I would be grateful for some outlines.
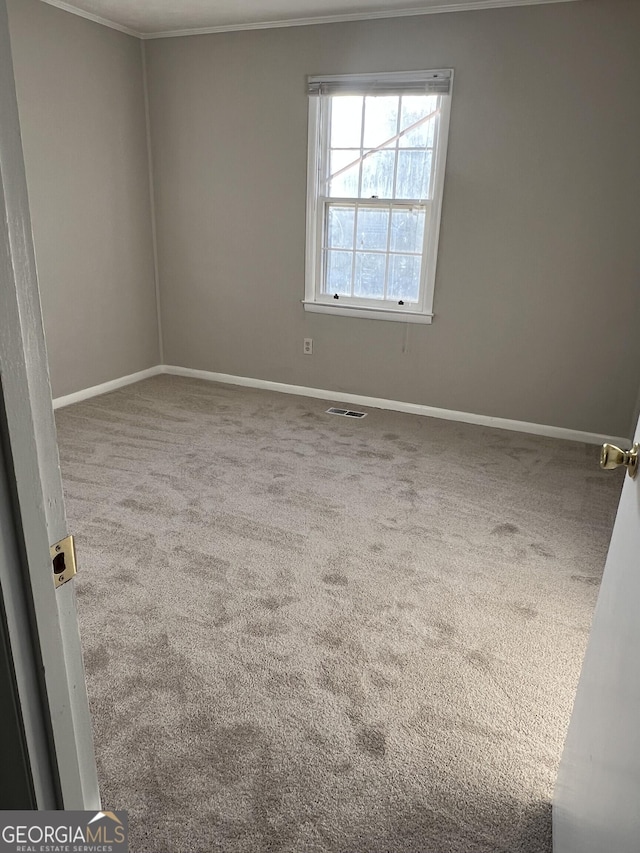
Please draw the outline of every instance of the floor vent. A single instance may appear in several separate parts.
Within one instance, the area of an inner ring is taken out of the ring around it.
[[[338,415],[346,417],[355,418],[363,418],[368,413],[332,407],[325,411],[326,413]]]

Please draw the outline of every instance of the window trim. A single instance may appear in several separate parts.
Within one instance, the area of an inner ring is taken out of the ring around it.
[[[448,148],[452,90],[454,73],[452,68],[413,72],[414,77],[420,79],[424,74],[435,75],[446,73],[450,76],[449,93],[442,96],[437,145],[433,148],[436,155],[432,199],[423,201],[428,217],[435,217],[435,221],[426,228],[421,277],[421,302],[390,309],[388,302],[383,306],[365,302],[335,304],[331,298],[319,293],[322,274],[322,234],[324,226],[324,205],[328,202],[319,193],[327,144],[327,129],[322,126],[322,96],[309,97],[307,169],[306,236],[305,263],[305,296],[302,301],[305,311],[351,317],[429,324],[433,318],[433,303],[441,222],[447,154]],[[411,80],[412,72],[393,72],[385,74],[378,73],[372,74],[336,75],[326,78],[365,87],[366,80],[397,79]],[[348,201],[365,205],[367,199],[354,198]]]

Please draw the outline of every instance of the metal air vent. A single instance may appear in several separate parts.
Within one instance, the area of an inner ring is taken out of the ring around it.
[[[368,413],[332,407],[325,411],[326,413],[338,415],[345,417],[356,418],[364,418]]]

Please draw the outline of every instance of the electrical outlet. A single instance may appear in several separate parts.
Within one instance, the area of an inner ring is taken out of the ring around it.
[[[303,353],[311,355],[313,352],[313,339],[309,338],[305,338],[303,344]]]

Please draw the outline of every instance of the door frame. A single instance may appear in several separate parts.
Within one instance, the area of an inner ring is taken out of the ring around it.
[[[17,562],[9,492],[6,476],[6,466],[0,444],[0,573],[2,577],[0,581],[0,718],[2,722],[0,729],[0,754],[4,757],[0,769],[0,809],[34,809],[36,805],[32,774],[29,764],[23,720],[18,698],[15,670],[10,647],[7,622],[2,592],[6,587],[4,574],[7,566]]]
[[[6,631],[15,677],[16,698],[21,718],[36,805],[39,809],[100,809],[100,799],[76,609],[74,580],[54,589],[49,547],[68,535],[33,244],[9,34],[6,0],[0,0],[0,436],[8,506],[4,510],[5,529],[11,531],[13,542],[0,539],[0,584],[6,617]],[[70,346],[74,336],[69,328]]]

